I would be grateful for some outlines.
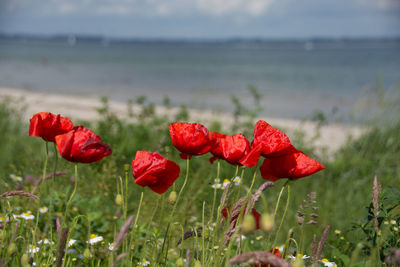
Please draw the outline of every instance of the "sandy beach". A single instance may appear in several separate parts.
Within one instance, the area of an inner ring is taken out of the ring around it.
[[[96,110],[102,105],[98,98],[65,95],[40,92],[34,92],[20,89],[0,87],[0,99],[2,100],[8,97],[20,100],[27,106],[24,112],[24,116],[27,121],[34,113],[46,111],[71,117],[71,118],[85,120],[95,120],[99,116]],[[317,132],[318,124],[312,121],[304,121],[293,119],[266,117],[265,116],[256,119],[263,119],[275,127],[285,130],[290,138],[296,132],[303,131],[306,141],[313,141],[317,149],[316,153],[321,154],[325,151],[328,156],[333,154],[344,145],[349,138],[355,139],[360,137],[367,129],[361,127],[344,124],[331,123],[321,127],[319,136],[315,138]],[[206,125],[214,121],[219,121],[223,125],[230,125],[234,122],[233,114],[217,112],[210,110],[203,110],[189,109],[190,121],[202,123]],[[126,103],[115,101],[109,101],[110,111],[114,113],[121,118],[127,118],[128,111]],[[160,115],[169,114],[171,118],[179,111],[179,108],[173,107],[168,109],[162,106],[156,106],[155,112]],[[133,111],[139,111],[141,107],[133,105]]]

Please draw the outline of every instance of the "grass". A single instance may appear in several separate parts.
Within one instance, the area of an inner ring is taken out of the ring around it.
[[[220,216],[217,209],[223,191],[210,188],[217,176],[217,163],[210,165],[207,155],[195,157],[191,160],[189,178],[171,221],[169,215],[174,207],[167,200],[171,191],[179,192],[184,180],[186,161],[180,159],[169,138],[167,117],[156,117],[153,106],[142,101],[142,111],[137,114],[131,113],[131,120],[126,121],[109,112],[107,101],[103,99],[103,108],[97,110],[102,117],[97,121],[81,123],[95,131],[113,150],[113,155],[95,164],[79,164],[78,189],[65,221],[65,205],[73,189],[74,165],[58,157],[56,170],[67,173],[46,181],[50,193],[37,192],[40,200],[33,200],[22,197],[0,198],[0,216],[4,223],[10,215],[31,211],[35,219],[31,220],[12,220],[0,230],[0,262],[11,266],[36,264],[51,266],[54,258],[58,257],[61,237],[57,236],[56,221],[69,228],[68,237],[78,241],[64,257],[63,266],[108,266],[115,262],[117,266],[130,266],[145,265],[144,259],[152,266],[179,266],[187,257],[192,266],[224,266],[239,251],[268,251],[272,246],[287,243],[289,231],[293,231],[293,240],[289,249],[290,254],[294,253],[296,242],[299,246],[297,251],[311,256],[313,235],[321,236],[323,230],[328,224],[331,228],[322,255],[340,266],[385,266],[384,259],[390,255],[389,248],[397,246],[400,237],[397,230],[400,220],[397,210],[400,198],[397,191],[400,172],[400,123],[374,128],[358,140],[352,140],[334,156],[334,160],[324,163],[326,170],[304,179],[289,183],[291,192],[290,200],[279,234],[277,230],[285,211],[287,190],[283,191],[275,219],[275,226],[271,232],[257,231],[246,236],[240,243],[232,242],[228,246],[223,246],[224,230],[230,225],[224,220],[220,229],[215,223]],[[28,136],[28,122],[23,121],[18,104],[9,99],[0,104],[0,165],[1,193],[19,188],[30,193],[34,186],[24,177],[33,176],[36,180],[42,175],[45,155],[45,145],[41,139]],[[171,189],[161,196],[135,184],[129,166],[137,150],[157,151],[180,165],[182,174]],[[280,191],[287,181],[281,180],[264,192],[255,208],[262,214],[273,214]],[[373,229],[371,212],[372,184],[375,174],[384,189],[380,199],[381,213],[379,217],[380,235]],[[313,218],[317,224],[299,226],[297,212],[303,201],[313,201],[307,195],[311,192],[316,192],[315,204],[318,218]],[[245,196],[251,185],[254,169],[245,169],[241,186],[232,186],[228,196],[230,206],[241,196]],[[129,214],[135,216],[120,248],[114,253],[107,248],[114,240]],[[243,170],[220,161],[220,179],[232,179]],[[251,139],[253,125],[247,123],[241,124],[237,121],[231,132],[243,132]],[[47,173],[55,171],[57,152],[51,143]],[[294,144],[315,158],[312,145],[296,139]],[[100,236],[104,239],[95,245],[88,245],[91,233]],[[184,232],[194,231],[193,235],[178,246],[177,242]],[[264,182],[257,173],[252,193]],[[189,119],[184,107],[176,119],[181,120]],[[39,207],[53,207],[54,212],[41,214]],[[29,245],[34,245],[41,249],[36,253],[29,253]],[[37,245],[44,238],[51,240],[55,244]],[[211,130],[219,130],[220,124],[205,125]],[[198,226],[204,226],[201,237],[195,233]],[[214,197],[217,204],[212,211]],[[335,230],[340,230],[340,234],[335,234]]]

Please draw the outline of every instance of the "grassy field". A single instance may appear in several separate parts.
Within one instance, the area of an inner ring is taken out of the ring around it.
[[[222,219],[218,207],[224,190],[211,188],[216,178],[232,180],[236,176],[241,176],[240,186],[231,185],[227,196],[229,205],[233,205],[239,198],[248,195],[255,168],[237,168],[225,162],[209,164],[209,155],[197,156],[191,160],[188,181],[181,195],[172,218],[171,213],[174,208],[169,198],[171,190],[179,193],[185,179],[187,162],[179,158],[179,153],[172,144],[168,131],[169,119],[155,116],[151,104],[142,103],[142,112],[131,115],[132,121],[124,121],[108,111],[106,100],[99,112],[103,118],[97,121],[74,123],[94,130],[113,150],[112,155],[97,163],[78,165],[77,191],[73,199],[69,213],[65,214],[67,202],[74,187],[74,165],[60,157],[53,143],[48,145],[49,157],[45,173],[62,172],[63,174],[47,180],[35,190],[35,182],[43,175],[46,150],[44,140],[28,136],[29,123],[22,120],[20,106],[11,100],[0,103],[0,165],[1,193],[17,190],[36,193],[40,198],[36,200],[21,196],[0,198],[0,266],[29,266],[34,263],[38,266],[52,266],[54,260],[61,266],[110,266],[187,266],[228,266],[230,258],[240,253],[254,251],[267,251],[276,246],[286,245],[283,249],[285,256],[300,255],[294,262],[286,257],[295,266],[324,266],[323,258],[340,266],[390,266],[391,248],[399,248],[400,206],[400,125],[398,121],[385,126],[372,126],[372,130],[358,140],[352,140],[328,162],[313,155],[313,144],[305,143],[300,136],[289,136],[296,146],[323,163],[326,169],[310,177],[289,182],[290,190],[290,200],[288,193],[287,179],[277,181],[273,187],[266,190],[255,208],[261,214],[269,215],[274,225],[272,229],[243,234],[238,229],[230,242],[224,246],[224,235],[230,223]],[[130,165],[138,150],[156,151],[179,164],[182,172],[175,184],[162,196],[135,184]],[[131,215],[135,216],[118,250],[110,250],[109,245],[114,242],[122,226]],[[372,202],[373,180],[376,175],[382,188],[379,192],[378,209],[374,209]],[[232,133],[243,132],[251,140],[253,127],[251,123],[233,125]],[[74,244],[66,248],[66,254],[62,255],[63,234],[56,231],[68,227],[67,241],[76,240]],[[321,247],[322,253],[316,253],[314,235],[319,240],[328,224],[330,229]],[[316,224],[299,224],[298,211],[306,214],[306,222],[312,219]],[[265,182],[256,171],[256,178],[251,194]],[[183,108],[175,121],[191,121]],[[12,218],[29,211],[34,219]],[[205,126],[212,131],[217,131],[221,128],[217,122]],[[94,235],[103,237],[101,241],[92,245],[86,241],[97,241]],[[188,238],[178,245],[178,241],[185,233]],[[301,254],[310,256],[301,260]],[[49,209],[41,214],[41,208]],[[216,176],[220,165],[220,176]],[[45,237],[51,243],[43,242]]]

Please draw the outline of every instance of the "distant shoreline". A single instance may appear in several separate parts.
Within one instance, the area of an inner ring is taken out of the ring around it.
[[[100,117],[95,108],[101,107],[101,103],[98,98],[75,96],[40,92],[33,92],[21,89],[0,87],[0,100],[10,97],[14,99],[22,99],[27,106],[24,115],[24,119],[28,121],[31,116],[36,113],[45,111],[66,116],[77,119],[86,120],[94,120]],[[313,142],[318,149],[317,153],[322,153],[325,149],[327,154],[331,155],[344,145],[350,137],[355,139],[360,137],[367,129],[359,126],[349,125],[335,123],[331,123],[320,127],[320,137]],[[293,119],[266,117],[264,116],[256,119],[263,119],[275,127],[282,128],[288,133],[289,137],[297,131],[303,131],[305,135],[305,140],[311,140],[317,131],[317,124],[316,122]],[[204,110],[188,109],[190,120],[202,123],[206,125],[214,121],[219,121],[223,125],[232,125],[233,121],[233,115],[228,113],[218,112],[210,110]],[[126,103],[112,100],[109,103],[110,111],[122,118],[127,118],[128,113]],[[156,114],[161,115],[170,114],[171,119],[180,109],[176,107],[167,108],[162,106],[156,106],[155,109]],[[133,105],[133,111],[138,112],[141,108],[137,105]]]

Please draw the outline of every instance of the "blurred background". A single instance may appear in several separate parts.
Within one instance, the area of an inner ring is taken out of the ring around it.
[[[365,110],[370,110],[375,103],[371,98],[398,90],[400,78],[400,0],[302,0],[128,0],[0,0],[0,87],[34,91],[99,97],[106,96],[115,100],[132,100],[144,95],[152,102],[161,105],[168,95],[171,105],[229,111],[233,111],[232,94],[246,106],[251,105],[255,90],[259,95],[263,115],[276,117],[305,119],[321,113],[327,121],[361,123],[365,118]]]

